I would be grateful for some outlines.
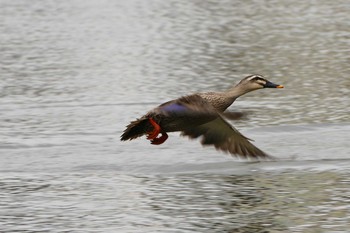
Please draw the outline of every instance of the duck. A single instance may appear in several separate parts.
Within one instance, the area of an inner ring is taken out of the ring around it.
[[[139,118],[131,122],[126,127],[121,136],[121,141],[133,140],[146,134],[146,138],[152,145],[159,145],[164,143],[168,138],[168,132],[181,132],[181,136],[189,137],[191,139],[195,139],[201,137],[201,144],[204,146],[213,146],[218,150],[225,152],[237,157],[248,159],[268,159],[272,157],[251,143],[252,140],[246,137],[227,121],[224,116],[224,111],[235,102],[236,99],[243,95],[252,91],[267,88],[284,88],[284,86],[270,82],[264,76],[257,74],[244,77],[239,83],[224,91],[220,92],[205,92],[186,95],[166,102],[154,108]]]

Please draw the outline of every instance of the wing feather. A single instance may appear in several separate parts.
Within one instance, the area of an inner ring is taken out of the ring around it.
[[[273,158],[252,144],[248,138],[243,135],[236,129],[225,120],[223,118],[219,113],[217,118],[205,124],[182,131],[182,136],[187,136],[191,138],[195,138],[202,137],[201,141],[202,145],[213,145],[218,150],[220,150],[235,156],[238,156],[243,158],[262,159]]]

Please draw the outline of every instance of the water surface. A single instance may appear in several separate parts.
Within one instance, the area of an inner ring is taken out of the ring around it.
[[[0,232],[272,232],[347,232],[350,227],[349,177],[350,85],[350,59],[349,2],[340,0],[311,2],[277,1],[137,1],[17,1],[1,0],[0,5],[0,131]],[[276,157],[277,161],[256,162],[242,161],[216,151],[212,148],[202,148],[198,141],[190,141],[173,133],[164,145],[155,147],[143,139],[123,143],[118,140],[126,124],[161,103],[188,93],[229,88],[245,76],[253,73],[262,74],[272,81],[286,86],[281,90],[258,90],[241,98],[228,110],[248,112],[247,118],[232,123],[262,149]]]

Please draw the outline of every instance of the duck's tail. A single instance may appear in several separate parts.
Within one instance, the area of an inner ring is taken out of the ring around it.
[[[122,135],[121,136],[121,141],[131,140],[142,136],[147,133],[147,129],[149,128],[150,122],[149,124],[149,119],[147,118],[142,117],[142,118],[131,122],[124,131]]]

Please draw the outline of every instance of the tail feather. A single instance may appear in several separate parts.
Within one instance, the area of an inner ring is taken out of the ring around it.
[[[143,136],[147,131],[148,126],[149,128],[149,123],[148,118],[142,118],[131,122],[124,131],[122,135],[121,136],[121,140],[123,141],[130,140]]]

